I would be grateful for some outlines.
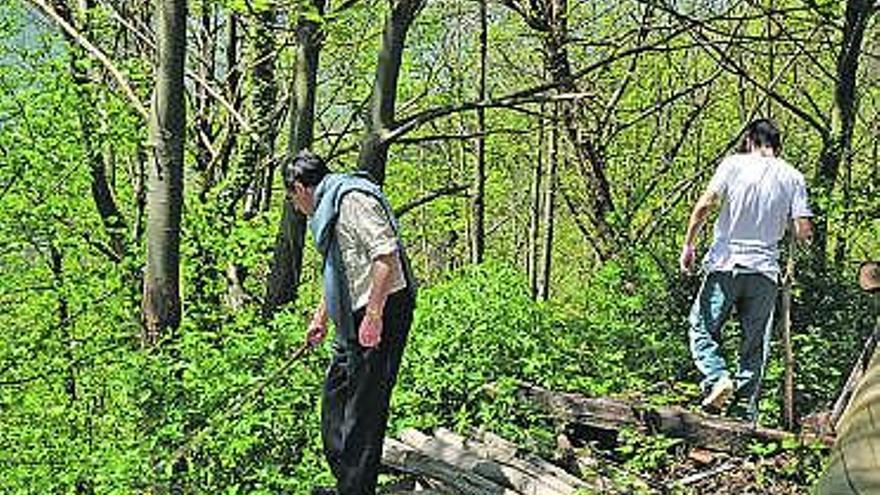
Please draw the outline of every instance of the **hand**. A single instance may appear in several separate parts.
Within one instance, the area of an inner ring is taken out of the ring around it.
[[[358,333],[359,341],[362,346],[368,348],[376,347],[380,344],[383,325],[382,315],[377,312],[373,312],[368,309],[365,313],[360,325]]]
[[[310,347],[315,347],[321,344],[327,336],[327,328],[326,323],[319,318],[315,317],[312,321],[309,326],[307,331],[306,340]]]
[[[682,250],[679,261],[680,269],[682,273],[687,274],[691,274],[695,257],[695,249],[693,244],[685,244],[682,248]]]

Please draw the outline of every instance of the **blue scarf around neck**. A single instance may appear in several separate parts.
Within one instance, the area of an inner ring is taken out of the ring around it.
[[[336,327],[336,343],[346,347],[357,342],[357,334],[354,325],[351,298],[343,261],[336,234],[336,224],[342,199],[349,192],[356,191],[367,194],[378,200],[383,207],[390,221],[398,242],[398,252],[406,279],[408,290],[414,291],[414,281],[400,238],[398,226],[391,207],[378,185],[369,180],[366,175],[357,172],[353,174],[327,174],[314,190],[315,209],[309,224],[317,248],[323,257],[323,282],[325,301],[328,313]]]

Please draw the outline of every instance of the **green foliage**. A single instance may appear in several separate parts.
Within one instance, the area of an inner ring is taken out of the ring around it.
[[[245,220],[221,208],[215,200],[241,162],[244,133],[222,129],[228,110],[213,106],[215,147],[230,135],[239,139],[226,170],[194,167],[196,132],[187,134],[186,198],[181,249],[184,322],[154,350],[140,347],[140,289],[144,240],[137,236],[140,169],[144,163],[146,126],[93,59],[78,61],[101,79],[80,86],[70,75],[72,47],[55,26],[20,2],[0,1],[0,290],[0,491],[7,493],[136,493],[184,482],[192,493],[301,493],[332,480],[320,452],[318,400],[328,349],[323,347],[268,383],[300,342],[318,294],[316,253],[308,249],[299,301],[266,321],[259,313],[280,214],[277,190],[269,210]],[[578,78],[583,137],[594,138],[616,207],[607,220],[619,231],[621,247],[614,260],[596,259],[586,169],[562,138],[549,303],[533,302],[522,266],[527,250],[533,164],[547,155],[552,103],[535,102],[487,110],[487,263],[468,267],[471,198],[465,193],[440,197],[402,216],[404,236],[423,287],[393,406],[393,427],[485,427],[537,450],[551,449],[557,424],[515,400],[520,381],[592,395],[635,394],[654,404],[695,403],[697,375],[686,349],[687,311],[700,280],[676,276],[675,261],[688,207],[739,129],[753,113],[771,112],[786,132],[786,157],[809,177],[815,176],[823,136],[759,91],[773,76],[776,95],[813,113],[834,105],[833,85],[821,75],[833,68],[841,2],[779,3],[797,9],[785,21],[791,32],[816,33],[823,45],[803,45],[811,54],[783,73],[760,38],[769,20],[749,9],[736,21],[706,18],[707,32],[724,39],[735,31],[754,39],[723,44],[757,79],[747,83],[693,43],[691,28],[674,35],[676,20],[641,3],[569,2],[569,61],[575,71],[594,66]],[[799,258],[793,312],[799,413],[828,407],[874,323],[877,304],[854,287],[852,261],[877,255],[877,213],[876,78],[869,67],[858,81],[863,110],[856,122],[856,147],[843,165],[836,190],[812,198],[829,220],[829,261],[823,269]],[[323,28],[315,150],[331,154],[337,171],[354,167],[388,2],[352,2],[321,17],[307,0],[283,2],[225,0],[192,5],[190,25],[207,9],[218,8],[216,34],[233,13],[248,25],[255,13],[278,7],[276,79],[284,96],[295,60],[292,23],[299,14]],[[398,94],[398,122],[420,112],[474,101],[480,48],[475,35],[476,3],[429,1],[408,36]],[[446,187],[472,183],[475,125],[473,111],[432,120],[395,143],[389,158],[387,192],[395,205],[403,205]],[[490,3],[488,95],[492,100],[546,83],[545,34],[529,27],[518,13]],[[149,100],[155,55],[131,48],[141,44],[107,7],[93,9],[87,36],[112,59],[143,101]],[[121,261],[107,255],[110,238],[92,200],[89,149],[100,150],[125,226],[126,251]],[[632,470],[658,471],[675,456],[675,440],[627,432],[618,450]],[[809,483],[819,473],[816,447],[784,444],[753,446],[752,455],[794,454],[799,461],[782,467],[785,475]],[[774,345],[762,405],[762,425],[780,422],[781,351]],[[227,270],[233,265],[244,274],[244,307],[231,306]],[[225,48],[217,48],[212,89],[223,93]],[[205,67],[198,34],[188,55],[189,68],[198,73]],[[723,3],[679,2],[698,16],[713,15]],[[771,49],[779,54],[801,52],[801,46],[780,35]],[[250,94],[249,64],[243,63],[242,96]],[[185,463],[173,464],[173,455],[186,445]],[[84,116],[99,124],[87,134],[82,130]],[[247,54],[252,40],[245,35],[238,47]],[[289,132],[282,130],[275,151],[282,150]],[[645,18],[652,29],[638,37]],[[240,401],[265,384],[253,400]]]
[[[661,435],[646,435],[637,431],[625,429],[621,431],[618,437],[619,445],[614,449],[626,459],[625,464],[632,469],[642,472],[659,470],[671,461],[673,448],[681,446],[685,443],[682,439],[668,438]]]
[[[652,307],[661,297],[643,298],[633,295],[633,284],[643,284],[644,292],[661,291],[658,280],[635,268],[629,272],[644,274],[632,280],[623,280],[624,269],[609,263],[591,282],[584,308],[531,302],[522,274],[498,262],[486,262],[482,266],[466,268],[450,280],[420,291],[418,310],[398,394],[400,415],[419,426],[428,427],[440,424],[464,425],[475,422],[503,430],[517,411],[513,390],[517,382],[526,381],[561,390],[569,389],[589,394],[619,393],[653,381],[667,379],[682,358],[682,340],[668,337],[669,326],[648,330],[641,324],[653,316]],[[523,411],[523,426],[531,421],[528,411]],[[651,367],[639,365],[649,358]]]

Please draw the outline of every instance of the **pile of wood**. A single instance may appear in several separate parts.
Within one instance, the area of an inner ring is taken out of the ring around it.
[[[473,432],[470,437],[466,438],[444,429],[437,429],[432,437],[415,429],[407,429],[398,434],[398,439],[388,438],[385,442],[382,460],[384,465],[396,471],[405,473],[419,480],[420,494],[447,493],[466,495],[571,495],[577,492],[602,493],[616,493],[612,486],[601,481],[587,482],[567,472],[561,468],[537,456],[523,452],[515,445],[493,434],[485,432]]]
[[[555,457],[561,464],[553,464],[489,432],[472,430],[467,438],[441,428],[429,435],[414,429],[403,430],[394,438],[386,438],[382,460],[386,467],[405,476],[404,493],[474,495],[572,495],[578,493],[656,493],[690,489],[697,493],[707,490],[713,493],[742,493],[769,484],[756,474],[758,464],[786,463],[785,459],[763,461],[750,459],[748,448],[756,443],[781,442],[829,446],[833,438],[822,433],[808,432],[798,435],[780,430],[765,428],[733,419],[701,414],[676,406],[653,406],[643,402],[603,397],[593,398],[571,393],[554,392],[531,384],[521,384],[517,391],[518,399],[556,419],[558,433]],[[684,449],[675,454],[662,476],[648,478],[625,469],[611,453],[617,440],[604,447],[598,446],[607,438],[615,439],[621,430],[635,430],[647,435],[658,434],[683,440]],[[783,482],[778,493],[791,492]],[[396,488],[392,493],[403,493]]]

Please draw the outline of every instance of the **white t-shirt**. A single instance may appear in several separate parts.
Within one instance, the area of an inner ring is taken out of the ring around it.
[[[383,207],[378,200],[371,196],[357,191],[352,191],[345,195],[341,201],[336,228],[337,239],[345,268],[349,286],[349,292],[352,304],[352,310],[356,311],[367,304],[371,287],[372,260],[380,256],[398,252],[398,240]],[[389,282],[388,295],[407,286],[399,256],[393,263]]]
[[[765,275],[776,281],[779,273],[778,261],[779,253],[778,244],[791,220],[813,216],[808,204],[804,175],[781,159],[753,154],[736,154],[725,158],[718,167],[708,186],[706,191],[717,193],[722,201],[721,211],[715,224],[713,243],[704,260],[704,267],[709,271],[730,271],[736,266]]]

